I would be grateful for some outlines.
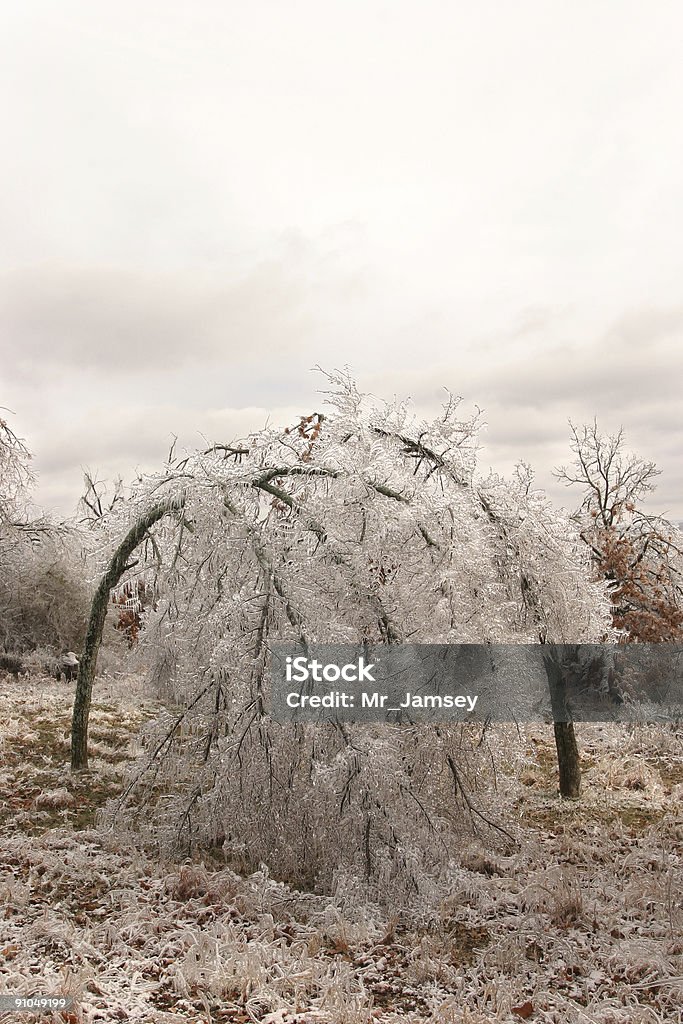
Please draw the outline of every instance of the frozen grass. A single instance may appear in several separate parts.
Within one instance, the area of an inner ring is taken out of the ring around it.
[[[93,758],[90,775],[72,780],[66,768],[71,686],[50,680],[0,680],[0,750],[3,823],[0,875],[0,991],[29,994],[69,993],[77,999],[73,1017],[42,1017],[43,1021],[255,1022],[270,1024],[365,1024],[403,1021],[464,1024],[527,1020],[558,1024],[673,1024],[683,1020],[683,762],[680,737],[659,727],[632,731],[596,726],[578,728],[585,769],[585,796],[579,803],[560,803],[555,792],[554,755],[548,729],[531,729],[498,778],[497,808],[519,845],[507,856],[473,842],[454,852],[449,877],[432,898],[393,918],[351,899],[341,902],[292,890],[261,871],[244,876],[197,861],[182,864],[160,863],[135,845],[135,839],[94,829],[96,809],[118,790],[127,761],[138,753],[136,730],[156,708],[142,697],[133,678],[99,681],[92,718]]]

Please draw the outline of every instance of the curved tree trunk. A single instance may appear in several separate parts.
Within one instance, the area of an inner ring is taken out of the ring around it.
[[[126,569],[130,556],[142,541],[150,528],[166,515],[182,507],[184,503],[182,499],[172,499],[149,510],[129,531],[113,555],[106,572],[98,586],[93,599],[82,656],[79,665],[72,719],[71,748],[71,771],[87,769],[88,765],[87,745],[88,727],[92,690],[99,650],[111,592],[118,583]]]

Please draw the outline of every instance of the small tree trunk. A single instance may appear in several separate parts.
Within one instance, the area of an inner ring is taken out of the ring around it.
[[[112,556],[109,566],[98,586],[93,599],[84,646],[79,665],[72,719],[71,748],[71,771],[88,769],[87,743],[90,706],[98,655],[111,592],[125,571],[130,557],[152,526],[167,514],[180,508],[184,503],[181,497],[156,506],[144,515],[130,530]]]
[[[558,759],[560,795],[564,798],[579,798],[581,790],[581,774],[580,761],[573,722],[554,722],[554,732]]]
[[[579,754],[573,723],[566,705],[566,686],[559,654],[553,645],[549,645],[549,652],[542,655],[549,684],[554,725],[554,733],[558,759],[560,795],[564,798],[578,799],[581,789],[581,771]]]

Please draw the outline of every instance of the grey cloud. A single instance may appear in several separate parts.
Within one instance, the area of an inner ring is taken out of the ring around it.
[[[621,354],[616,347],[597,346],[588,353],[580,346],[557,347],[510,362],[501,359],[497,366],[479,371],[473,383],[484,402],[489,396],[510,406],[547,407],[550,402],[567,407],[591,408],[597,415],[605,406],[612,412],[620,407],[637,406],[650,395],[663,399],[675,399],[679,392],[679,381],[683,372],[683,353],[662,366],[652,350],[631,350]]]
[[[625,418],[630,408],[636,413],[643,404],[652,401],[659,404],[678,399],[683,368],[683,309],[660,310],[635,310],[623,316],[589,344],[557,339],[558,328],[549,322],[546,329],[548,337],[544,346],[522,351],[512,345],[509,356],[505,337],[499,337],[495,359],[473,359],[463,377],[473,398],[482,404],[501,403],[509,409],[515,407],[543,409],[552,404],[555,410],[590,410],[591,416],[607,406],[612,417],[623,409]],[[559,329],[564,334],[567,328],[562,324]]]
[[[646,308],[632,311],[619,318],[605,336],[605,342],[608,348],[616,354],[627,348],[633,348],[639,351],[646,350],[654,344],[673,338],[680,342],[683,332],[683,306],[669,309]]]
[[[143,369],[159,371],[192,360],[214,361],[239,355],[240,360],[264,350],[283,352],[311,334],[312,318],[305,308],[306,290],[302,281],[291,277],[280,263],[266,261],[238,280],[217,280],[216,275],[182,274],[144,274],[112,268],[65,268],[45,266],[5,276],[2,286],[3,298],[0,310],[3,334],[12,346],[15,363],[33,372],[55,365],[122,373]]]
[[[153,407],[124,405],[115,410],[110,407],[90,409],[84,418],[33,435],[41,463],[54,472],[72,465],[76,451],[84,463],[94,465],[114,460],[132,468],[135,464],[157,467],[164,456],[173,437],[177,437],[179,447],[199,448],[204,442],[229,441],[264,426],[267,420],[285,424],[296,420],[298,409],[287,407],[271,409],[253,407],[198,410],[180,406],[159,404]]]
[[[362,263],[358,246],[363,230],[352,222],[331,225],[314,235],[292,230],[282,233],[259,253],[244,254],[219,268],[154,272],[110,266],[69,266],[46,264],[4,274],[0,280],[0,328],[11,352],[7,367],[14,378],[28,383],[42,372],[58,378],[66,371],[127,374],[148,370],[160,373],[189,364],[250,366],[265,355],[274,360],[313,347],[322,317],[367,296],[373,279]]]
[[[200,410],[169,404],[151,407],[141,405],[122,405],[116,410],[109,406],[91,408],[80,418],[32,432],[31,444],[36,453],[35,466],[38,476],[36,499],[47,506],[58,506],[66,512],[73,507],[82,489],[83,470],[87,469],[103,481],[120,476],[128,483],[136,471],[151,472],[161,469],[172,443],[176,438],[176,452],[195,449],[207,442],[235,440],[263,427],[267,421],[280,425],[296,423],[301,411],[297,406],[226,408]]]
[[[533,324],[535,315],[548,337],[546,346],[525,347],[519,336],[519,319],[506,337],[499,337],[495,350],[474,344],[424,370],[388,369],[382,381],[373,378],[372,389],[379,393],[412,393],[420,415],[434,414],[443,384],[463,396],[462,413],[465,417],[476,403],[482,407],[487,428],[481,435],[480,465],[508,472],[520,458],[531,463],[539,482],[557,502],[572,507],[577,501],[575,491],[562,488],[551,474],[555,467],[570,461],[568,418],[579,424],[597,418],[600,429],[608,433],[624,427],[627,447],[657,463],[664,470],[649,504],[653,510],[669,509],[676,519],[683,507],[679,467],[683,436],[683,424],[680,412],[680,382],[683,377],[683,310],[676,308],[631,310],[584,344],[560,340],[567,328],[564,316],[558,312],[559,325],[545,310],[523,311],[521,323]]]
[[[550,306],[537,305],[527,307],[520,312],[512,329],[511,336],[515,338],[521,338],[530,335],[536,334],[553,325],[557,322],[558,310]]]
[[[18,429],[29,436],[48,483],[88,462],[108,474],[162,459],[172,430],[195,444],[199,429],[213,434],[212,409],[315,407],[318,382],[306,372],[311,365],[353,366],[360,388],[384,396],[412,394],[428,413],[437,412],[443,385],[464,396],[463,411],[479,402],[490,425],[481,462],[529,459],[546,486],[553,463],[567,457],[567,416],[582,422],[597,413],[606,430],[625,423],[629,442],[680,474],[679,382],[683,368],[679,269],[683,242],[678,124],[680,5],[654,17],[645,3],[622,18],[616,0],[596,19],[592,6],[538,19],[549,4],[499,5],[493,20],[484,5],[428,3],[417,22],[410,5],[340,4],[333,18],[320,3],[227,5],[210,0],[199,19],[191,5],[169,0],[163,17],[131,0],[120,0],[106,25],[96,4],[74,0],[66,18],[60,4],[4,4],[0,81],[11,100],[0,113],[4,146],[0,238],[0,370],[5,386],[0,403],[16,408]]]

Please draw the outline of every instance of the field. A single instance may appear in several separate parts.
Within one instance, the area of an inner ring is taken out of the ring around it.
[[[524,1020],[575,1024],[650,1024],[683,1021],[683,760],[680,734],[668,727],[579,727],[585,791],[581,802],[561,803],[556,795],[552,735],[540,725],[526,731],[521,763],[500,772],[493,807],[515,841],[507,848],[486,848],[475,837],[453,852],[452,871],[438,898],[417,900],[411,911],[389,916],[375,907],[295,891],[262,870],[243,877],[217,860],[165,863],[127,832],[98,828],[97,809],[119,793],[126,768],[139,753],[138,729],[158,708],[135,676],[113,676],[98,681],[91,721],[91,772],[73,779],[67,768],[71,686],[48,678],[0,678],[0,811],[2,827],[0,862],[0,993],[73,996],[73,1008],[59,1015],[0,1014],[1,1021],[257,1022],[264,1024],[387,1024],[398,1021],[461,1024]]]

